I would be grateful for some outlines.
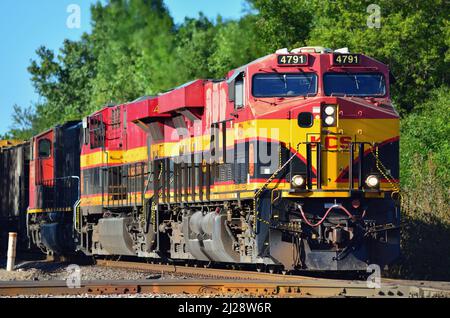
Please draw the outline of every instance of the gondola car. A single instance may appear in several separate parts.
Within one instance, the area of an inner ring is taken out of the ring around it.
[[[17,232],[19,238],[18,247],[23,248],[27,247],[26,222],[26,212],[28,205],[28,191],[29,169],[29,143],[16,141],[0,141],[0,253],[4,253],[7,246],[8,236],[8,232]]]

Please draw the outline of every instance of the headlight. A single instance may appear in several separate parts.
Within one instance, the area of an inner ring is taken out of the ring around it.
[[[332,116],[327,116],[325,119],[325,124],[329,126],[330,126],[334,125],[335,121],[335,118]]]
[[[292,185],[297,188],[299,188],[303,186],[304,186],[305,182],[305,180],[302,176],[298,175],[295,175],[292,179]]]
[[[324,111],[326,115],[330,115],[328,116],[334,115],[335,111],[335,107],[331,106],[327,106]]]
[[[378,177],[374,175],[369,175],[371,176],[368,176],[365,182],[368,187],[373,188],[377,188],[375,187],[379,186],[380,181]]]

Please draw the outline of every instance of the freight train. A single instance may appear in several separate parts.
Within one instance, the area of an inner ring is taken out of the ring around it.
[[[233,264],[313,271],[365,271],[369,264],[390,265],[400,254],[400,208],[398,202],[399,156],[399,117],[390,100],[391,77],[388,66],[365,55],[317,47],[306,47],[290,51],[283,49],[231,71],[222,80],[196,80],[156,96],[146,96],[129,103],[107,106],[78,122],[70,122],[33,137],[27,145],[29,149],[29,185],[22,184],[29,194],[26,216],[26,231],[30,244],[49,254],[80,253],[91,256],[121,255],[188,263]],[[8,193],[2,183],[2,198]]]

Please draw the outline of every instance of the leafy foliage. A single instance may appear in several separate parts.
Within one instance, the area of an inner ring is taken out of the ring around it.
[[[417,180],[416,171],[414,167],[418,160],[424,164],[432,155],[434,164],[436,165],[435,172],[436,177],[445,188],[450,188],[450,175],[448,170],[450,166],[450,144],[448,141],[450,134],[450,87],[442,87],[432,91],[429,99],[416,107],[416,111],[408,116],[402,121],[401,128],[401,149],[402,153],[401,160],[401,176],[405,187],[409,188],[417,184]],[[411,159],[415,157],[415,161]]]
[[[450,117],[450,89],[447,85],[432,91],[428,100],[417,106],[415,111],[402,120],[401,127],[401,178],[403,191],[402,210],[403,214],[402,239],[402,260],[389,271],[391,276],[410,278],[449,280],[450,276],[448,269],[450,265],[450,243],[448,239],[450,232],[450,200],[449,196],[450,176],[448,169],[450,165],[450,146],[448,140],[450,129],[449,121]]]
[[[14,106],[13,121],[13,127],[10,133],[15,139],[26,139],[39,132],[53,125],[75,119],[79,119],[88,109],[92,93],[93,79],[96,73],[96,65],[88,35],[84,35],[80,41],[73,41],[65,40],[58,56],[55,56],[54,52],[44,47],[40,47],[37,51],[38,60],[33,60],[28,70],[31,75],[31,79],[38,94],[43,98],[43,102],[23,108],[17,105]]]
[[[97,58],[97,75],[94,79],[94,89],[91,103],[93,110],[101,105],[111,102],[115,103],[129,101],[146,94],[154,94],[169,88],[178,83],[177,73],[178,65],[173,53],[174,49],[174,27],[172,19],[161,0],[137,0],[133,1],[119,0],[114,0],[105,6],[98,2],[92,9],[93,27],[92,38],[94,54]]]
[[[450,273],[448,269],[450,264],[450,241],[448,240],[450,232],[450,220],[449,195],[448,188],[441,182],[442,178],[439,172],[440,167],[435,160],[436,155],[429,155],[426,160],[417,153],[409,160],[409,171],[413,176],[408,185],[403,188],[402,223],[401,240],[402,256],[398,263],[391,268],[388,273],[390,276],[403,278],[435,280],[450,280]]]
[[[196,78],[209,78],[214,77],[214,75],[210,68],[209,59],[217,49],[217,46],[214,40],[220,27],[221,21],[216,25],[201,13],[198,19],[194,19],[190,18],[186,18],[183,24],[179,26],[176,38],[177,45],[175,51],[175,56],[183,71],[180,75],[182,76],[181,81],[186,82]]]
[[[14,126],[8,134],[0,139],[10,139],[14,137],[13,139],[22,140],[26,140],[32,136],[37,134],[42,131],[46,127],[42,124],[42,120],[38,116],[39,111],[42,110],[42,105],[35,106],[38,111],[34,111],[35,108],[31,107],[26,108],[22,108],[17,105],[13,105],[13,120],[15,124]]]
[[[450,52],[449,47],[449,25],[450,8],[445,0],[420,1],[422,0],[402,1],[381,0],[376,2],[380,8],[381,28],[369,28],[367,24],[371,17],[366,8],[374,1],[360,0],[338,1],[304,0],[252,0],[253,5],[259,10],[258,21],[260,33],[267,40],[266,44],[272,49],[284,47],[297,47],[305,44],[323,46],[333,48],[349,47],[352,51],[364,53],[389,65],[398,82],[393,88],[393,97],[402,112],[412,111],[414,105],[426,99],[431,89],[449,83]]]
[[[263,47],[271,52],[281,48],[292,48],[305,46],[309,37],[312,27],[314,15],[319,12],[315,11],[318,3],[324,1],[316,0],[312,1],[304,0],[279,0],[275,1],[269,0],[249,0],[253,7],[257,10],[256,21],[257,28],[256,31],[261,40]]]
[[[304,0],[248,0],[250,9],[239,21],[224,21],[220,16],[213,22],[201,14],[195,19],[186,19],[182,25],[175,25],[162,0],[110,0],[105,3],[99,2],[92,6],[92,34],[84,35],[80,41],[65,41],[58,55],[44,47],[37,49],[38,59],[32,63],[29,69],[35,89],[43,99],[39,108],[34,107],[35,121],[41,120],[48,127],[56,123],[78,118],[108,103],[117,103],[132,100],[143,95],[155,94],[196,78],[222,78],[229,70],[283,47],[292,48],[307,45],[319,45],[333,48],[348,47],[355,52],[361,52],[389,64],[398,81],[393,87],[393,97],[402,114],[406,115],[429,97],[432,88],[449,85],[450,42],[449,8],[444,0],[396,2],[385,0],[380,0],[381,28],[369,28],[367,22],[371,17],[367,9],[372,1],[360,0],[338,1]],[[18,122],[13,125],[14,133],[24,132],[23,123]],[[42,127],[30,122],[28,126]]]
[[[257,58],[268,53],[259,42],[260,40],[257,31],[258,30],[254,16],[247,16],[236,22],[233,21],[225,24],[220,28],[214,40],[215,45],[217,49],[211,56],[209,60],[209,65],[215,76],[215,77],[220,78],[224,77],[228,71],[238,67],[244,65]]]

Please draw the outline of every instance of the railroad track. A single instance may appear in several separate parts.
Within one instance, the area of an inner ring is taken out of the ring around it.
[[[127,261],[118,261],[99,259],[95,261],[98,266],[146,271],[158,273],[180,275],[217,279],[252,280],[259,280],[283,282],[288,281],[296,282],[303,281],[322,283],[334,281],[335,282],[348,283],[349,280],[338,279],[316,278],[308,276],[295,275],[291,273],[287,274],[276,274],[264,272],[237,270],[197,267],[180,266],[173,264],[165,264],[147,263]],[[396,285],[418,287],[429,289],[434,289],[446,291],[450,291],[450,282],[428,281],[418,281],[394,279],[382,278],[382,284],[391,286]],[[359,280],[359,282],[366,284],[366,281]],[[358,280],[352,280],[352,282],[358,282]]]
[[[173,280],[151,281],[95,281],[83,282],[79,288],[68,288],[65,281],[19,282],[6,282],[0,283],[0,296],[7,296],[14,297],[31,295],[35,296],[96,295],[150,294],[168,294],[201,296],[210,295],[230,297],[234,295],[243,296],[288,297],[420,297],[437,297],[439,294],[432,294],[424,290],[412,290],[406,287],[393,286],[381,289],[369,289],[364,282],[319,281],[314,280],[293,282],[259,281],[204,280]],[[442,293],[440,297],[446,297]]]
[[[234,296],[295,297],[359,297],[363,298],[374,297],[390,298],[405,297],[450,297],[450,290],[437,289],[413,286],[392,284],[386,284],[380,289],[368,288],[365,282],[357,281],[317,280],[285,281],[286,282],[254,280],[239,281],[233,280],[195,280],[121,281],[92,281],[82,282],[79,288],[68,288],[65,281],[13,282],[0,282],[0,296],[45,296],[104,295],[145,294],[163,294],[201,296],[211,295],[226,297]]]
[[[226,292],[242,292],[257,295],[271,295],[301,297],[305,296],[320,297],[418,297],[424,298],[433,297],[450,297],[450,282],[411,281],[390,279],[382,279],[381,288],[370,288],[366,281],[314,278],[302,276],[249,271],[195,267],[172,265],[104,260],[97,260],[97,265],[115,268],[124,268],[162,273],[214,279],[214,283],[220,282],[224,284],[220,290]],[[210,281],[201,281],[202,285]],[[246,289],[246,285],[253,286]],[[230,281],[235,284],[230,285]]]
[[[426,298],[431,297],[450,297],[450,283],[409,281],[383,279],[380,288],[370,288],[366,281],[326,279],[301,276],[274,274],[269,273],[181,266],[105,260],[98,260],[96,265],[112,268],[119,268],[161,273],[161,277],[155,274],[154,279],[114,281],[110,280],[88,281],[82,281],[79,288],[69,288],[64,281],[52,281],[0,282],[0,296],[66,296],[84,295],[165,294],[195,296],[202,296],[211,295],[225,297],[235,296],[294,297],[360,297],[364,298],[381,297],[387,298],[410,297]],[[173,274],[174,278],[168,279],[166,274]],[[175,276],[185,276],[181,279]]]

